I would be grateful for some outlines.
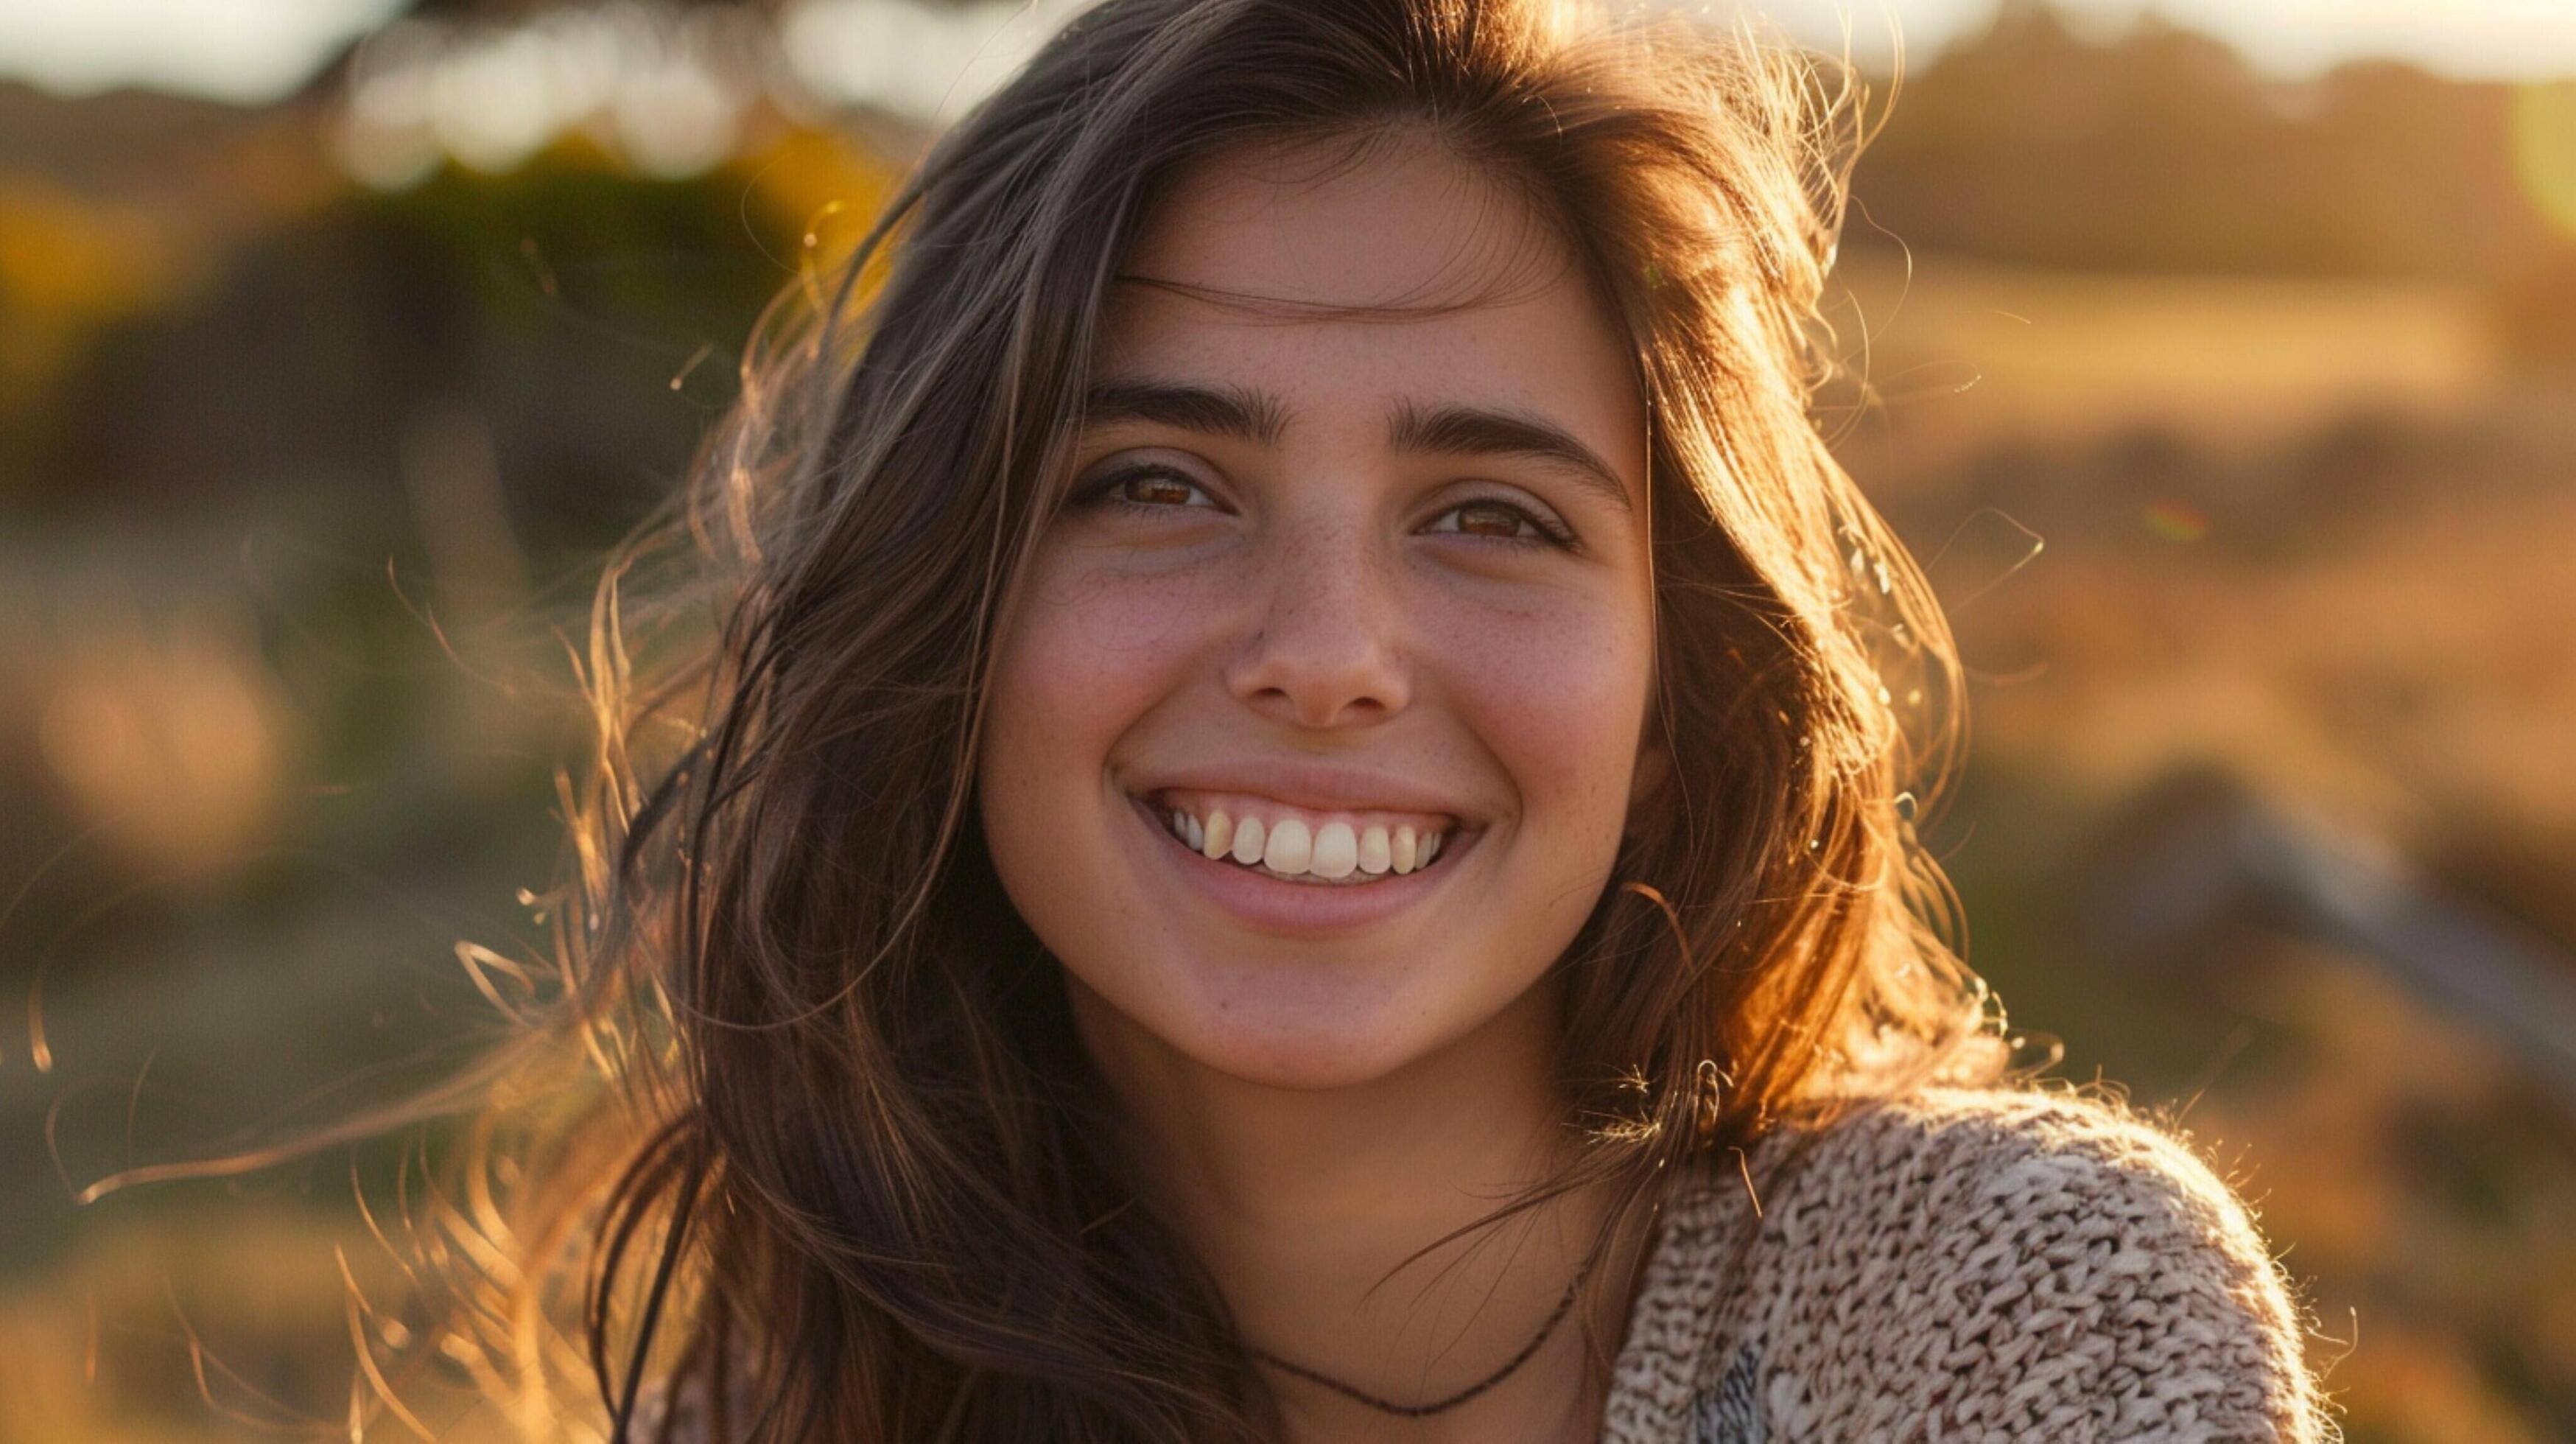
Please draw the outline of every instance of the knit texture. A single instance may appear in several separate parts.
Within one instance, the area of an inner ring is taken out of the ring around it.
[[[1614,1373],[1601,1444],[1767,1444],[1797,1440],[2331,1440],[2337,1437],[2302,1360],[2302,1323],[2287,1282],[2231,1190],[2176,1138],[2101,1101],[2019,1090],[1931,1089],[1868,1105],[1815,1135],[1792,1170],[1774,1173],[1801,1136],[1786,1128],[1680,1182],[1667,1201]]]

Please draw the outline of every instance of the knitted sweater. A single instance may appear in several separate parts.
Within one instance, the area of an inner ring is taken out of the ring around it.
[[[1763,1180],[1796,1137],[1786,1130],[1680,1184],[1666,1203],[1612,1382],[1601,1444],[1751,1444],[1795,1440],[2331,1440],[2337,1436],[2301,1359],[2302,1324],[2283,1276],[2231,1191],[2177,1140],[2100,1102],[2030,1091],[1930,1089],[1869,1106],[1813,1138],[1804,1161],[1749,1202],[1746,1179]]]

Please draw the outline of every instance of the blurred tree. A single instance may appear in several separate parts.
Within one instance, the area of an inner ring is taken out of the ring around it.
[[[1865,155],[1854,185],[1863,210],[1850,238],[1858,246],[1893,238],[1915,247],[2072,269],[2439,277],[2490,281],[2528,262],[2550,240],[2544,219],[2524,195],[2514,170],[2510,86],[2450,81],[2393,61],[2347,65],[2308,85],[2266,80],[2221,42],[2150,15],[2126,36],[2098,44],[2075,33],[2055,8],[2029,0],[2005,5],[1988,31],[1907,77],[1887,131]]]

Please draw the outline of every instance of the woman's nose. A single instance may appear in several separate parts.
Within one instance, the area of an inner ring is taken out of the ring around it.
[[[1284,540],[1257,573],[1260,593],[1250,617],[1252,629],[1227,665],[1228,688],[1249,706],[1279,722],[1320,730],[1369,725],[1397,714],[1408,704],[1411,684],[1406,642],[1410,624],[1398,594],[1398,562],[1377,553],[1359,526],[1316,526]]]

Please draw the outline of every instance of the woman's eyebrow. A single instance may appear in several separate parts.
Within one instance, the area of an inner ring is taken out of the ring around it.
[[[1388,446],[1398,452],[1446,455],[1524,456],[1554,462],[1567,470],[1577,482],[1632,515],[1635,507],[1627,485],[1599,455],[1560,426],[1525,413],[1458,405],[1426,407],[1408,399],[1395,403],[1388,417]],[[1127,377],[1097,382],[1086,395],[1083,425],[1102,426],[1128,421],[1142,421],[1277,446],[1286,428],[1288,410],[1277,397],[1254,388]]]
[[[1455,405],[1424,409],[1409,401],[1399,401],[1389,415],[1389,446],[1396,451],[1448,455],[1517,455],[1555,462],[1568,469],[1576,481],[1632,515],[1635,507],[1626,484],[1592,449],[1555,424],[1524,413]]]
[[[1083,425],[1102,426],[1124,421],[1153,422],[1211,434],[1232,436],[1276,447],[1286,427],[1286,410],[1274,396],[1253,389],[1233,386],[1207,386],[1142,378],[1115,378],[1095,384],[1085,397]]]

